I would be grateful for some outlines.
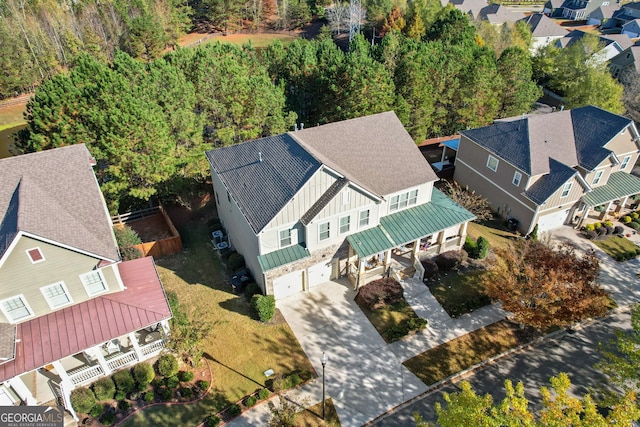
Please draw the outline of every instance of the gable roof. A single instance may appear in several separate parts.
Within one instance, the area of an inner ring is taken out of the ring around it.
[[[607,35],[597,35],[599,43],[605,47],[615,44],[616,50],[621,51],[633,45],[633,40],[628,36],[624,34],[609,34]],[[590,33],[579,30],[573,30],[561,38],[556,41],[556,46],[563,48],[569,47]]]
[[[522,19],[530,28],[533,37],[545,37],[564,36],[568,31],[562,27],[543,13],[535,13]]]
[[[350,182],[379,197],[438,179],[431,168],[425,167],[424,160],[419,150],[393,111],[268,137],[210,151],[205,154],[213,168],[219,176],[256,234],[266,226],[285,205],[323,165],[346,178],[331,188],[330,194],[320,200],[309,209],[305,218],[314,216],[315,211],[325,206],[330,195],[334,196]]]
[[[23,232],[96,255],[106,260],[117,261],[119,257],[110,219],[99,187],[91,165],[91,155],[83,143],[35,153],[0,159],[0,259],[4,254],[18,232]]]
[[[548,159],[552,158],[569,167],[581,166],[587,170],[592,170],[612,154],[605,146],[615,136],[632,123],[629,119],[593,106],[579,108],[542,115],[535,115],[523,118],[496,122],[490,126],[460,132],[468,138],[497,156],[507,161],[531,176],[548,173],[552,170]]]
[[[477,19],[484,19],[493,24],[502,24],[506,22],[514,23],[524,17],[524,13],[510,10],[505,6],[494,3],[486,6],[480,10],[478,14]]]
[[[622,25],[623,28],[627,26],[631,26],[635,25],[636,27],[640,28],[640,18],[635,18],[623,24]]]
[[[482,9],[488,5],[487,0],[451,0],[450,3],[456,8],[464,13],[469,14],[475,19],[479,14]]]
[[[640,57],[640,45],[634,45],[612,58],[610,62],[619,66],[626,67],[632,66],[638,72],[640,72],[640,61],[638,60]],[[627,60],[626,55],[630,52],[632,60]]]
[[[538,205],[542,204],[571,178],[578,174],[576,170],[566,165],[551,158],[549,158],[549,173],[544,175],[525,191],[524,195]]]
[[[170,318],[172,313],[151,256],[135,260],[123,262],[118,265],[123,282],[126,287],[124,291],[99,296],[92,299],[19,324],[17,328],[16,355],[14,360],[0,364],[0,382],[84,350],[91,347]]]

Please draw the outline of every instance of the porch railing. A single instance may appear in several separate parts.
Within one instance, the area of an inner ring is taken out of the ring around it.
[[[158,352],[165,348],[166,344],[164,339],[163,339],[141,346],[140,348],[143,355],[147,356],[153,353]]]
[[[69,378],[74,385],[79,385],[79,384],[93,380],[93,379],[101,376],[105,373],[100,365],[93,366],[89,366],[77,368],[70,371],[68,373]]]
[[[110,370],[114,371],[123,367],[133,362],[136,362],[138,359],[135,351],[131,351],[122,354],[114,355],[116,356],[106,358],[108,366]]]

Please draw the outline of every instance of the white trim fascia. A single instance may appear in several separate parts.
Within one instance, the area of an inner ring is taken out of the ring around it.
[[[561,205],[556,206],[548,208],[549,209],[542,209],[538,210],[538,214],[543,214],[546,212],[553,210],[558,210],[559,206],[563,206],[571,204],[569,209],[571,209],[576,203],[577,202],[581,202],[581,198],[579,198],[579,199],[568,202]],[[562,210],[563,208],[559,209]]]
[[[585,190],[585,192],[589,192],[592,191],[592,188],[586,181],[579,172],[576,172],[576,175],[575,175],[578,181],[583,187]]]
[[[11,245],[7,249],[4,254],[2,258],[0,258],[0,269],[8,257],[8,255],[13,249],[20,237],[27,237],[47,243],[56,246],[101,260],[106,260],[116,264],[120,260],[115,260],[111,259],[68,245],[45,238],[28,232],[22,231],[18,231]]]
[[[458,158],[456,158],[456,161],[460,160],[459,161],[471,170],[489,182],[495,187],[506,194],[511,198],[516,201],[530,211],[534,212],[537,210],[532,208],[508,192],[498,185],[492,180],[481,174],[474,168]]]

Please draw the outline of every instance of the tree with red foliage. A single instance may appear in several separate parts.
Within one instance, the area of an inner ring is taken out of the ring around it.
[[[599,272],[599,262],[592,249],[580,257],[572,246],[565,244],[555,247],[543,242],[521,240],[507,248],[495,248],[497,257],[482,280],[488,297],[502,301],[504,310],[514,313],[516,321],[538,328],[546,328],[552,326],[567,326],[586,318],[604,315],[610,307],[610,301],[606,293],[596,282]]]

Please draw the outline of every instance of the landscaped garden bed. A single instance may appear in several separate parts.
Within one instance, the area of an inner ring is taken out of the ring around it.
[[[585,237],[592,241],[597,246],[610,256],[618,261],[623,261],[634,258],[640,254],[640,248],[624,236],[631,236],[631,233],[635,234],[637,232],[625,233],[624,227],[620,225],[615,226],[609,221],[588,224],[582,228]],[[640,227],[640,222],[638,215],[635,211],[632,215],[625,216],[619,221],[634,230]]]
[[[360,289],[355,299],[361,309],[386,342],[393,342],[427,326],[427,321],[417,316],[414,311],[404,298],[402,286],[392,278],[383,278],[367,284]]]

